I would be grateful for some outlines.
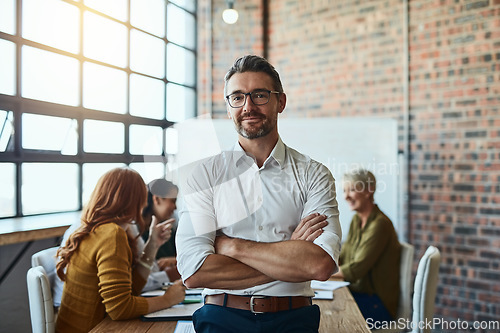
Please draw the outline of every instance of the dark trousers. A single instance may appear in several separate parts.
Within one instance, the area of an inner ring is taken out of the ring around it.
[[[389,312],[382,302],[380,298],[375,294],[370,295],[368,294],[353,292],[351,292],[359,308],[365,319],[371,318],[375,321],[385,321],[390,321],[394,320],[394,319]]]
[[[272,313],[254,314],[249,311],[230,308],[208,304],[196,311],[193,315],[193,321],[196,333],[283,333],[317,333],[319,328],[320,315],[320,311],[317,305],[308,306],[297,309]]]

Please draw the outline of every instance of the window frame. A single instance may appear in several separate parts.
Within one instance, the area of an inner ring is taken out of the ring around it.
[[[15,200],[16,212],[15,216],[2,216],[0,220],[23,216],[22,209],[21,189],[22,183],[22,164],[35,162],[40,163],[67,163],[78,164],[78,195],[79,209],[82,209],[83,164],[90,163],[122,163],[126,164],[142,162],[162,162],[166,173],[168,160],[166,153],[167,144],[165,130],[176,123],[167,120],[167,101],[168,97],[166,93],[167,84],[173,83],[193,90],[197,100],[197,67],[194,68],[195,83],[191,86],[167,80],[166,66],[168,62],[166,50],[165,53],[165,74],[163,78],[159,78],[131,70],[130,65],[130,48],[131,30],[134,29],[150,35],[154,35],[130,24],[130,12],[131,0],[127,0],[128,8],[128,16],[126,23],[86,6],[82,0],[60,0],[78,7],[80,16],[79,36],[80,40],[80,51],[75,54],[22,38],[22,0],[16,0],[16,33],[12,35],[0,31],[0,38],[14,43],[16,50],[16,71],[15,95],[7,95],[0,93],[0,110],[13,111],[14,132],[13,137],[14,143],[12,151],[0,152],[0,163],[15,163]],[[21,96],[21,51],[24,45],[29,46],[74,58],[79,62],[79,106],[72,106],[25,98]],[[85,9],[119,23],[125,25],[127,29],[127,66],[122,68],[83,56],[83,17]],[[22,117],[25,113],[76,119],[78,127],[77,155],[63,155],[59,152],[28,149],[22,148]],[[127,76],[127,112],[122,114],[83,108],[83,62],[89,62],[124,71]],[[130,78],[131,74],[136,74],[163,81],[165,92],[165,102],[163,107],[164,119],[155,119],[130,115]],[[123,153],[88,153],[83,150],[83,124],[86,119],[120,122],[124,124],[125,130],[124,143],[125,149]],[[163,151],[161,155],[138,155],[129,153],[130,131],[130,126],[134,124],[161,127],[163,132],[162,143]],[[194,17],[194,36],[197,41],[197,3],[195,2],[195,12],[190,11],[169,0],[165,0],[165,36],[162,38],[155,36],[165,43],[165,51],[169,42],[194,53],[195,63],[198,56],[196,46],[192,49],[167,41],[167,11],[168,5],[173,5],[185,11]],[[194,116],[198,114],[196,99],[194,105]]]

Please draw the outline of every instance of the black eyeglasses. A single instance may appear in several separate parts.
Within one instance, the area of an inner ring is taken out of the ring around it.
[[[277,91],[261,90],[257,90],[252,92],[246,93],[237,92],[226,96],[228,103],[231,107],[236,108],[244,106],[246,102],[246,96],[249,96],[253,104],[258,105],[264,105],[268,103],[270,99],[270,94],[272,93],[281,94]]]

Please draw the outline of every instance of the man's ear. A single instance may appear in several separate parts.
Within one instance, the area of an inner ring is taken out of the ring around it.
[[[280,107],[278,112],[281,113],[284,111],[286,104],[286,94],[284,93],[280,93],[279,96],[279,101]]]

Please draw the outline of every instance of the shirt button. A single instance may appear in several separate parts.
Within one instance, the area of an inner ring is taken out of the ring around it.
[[[263,229],[263,227],[261,226],[259,226],[259,230],[262,231]]]

